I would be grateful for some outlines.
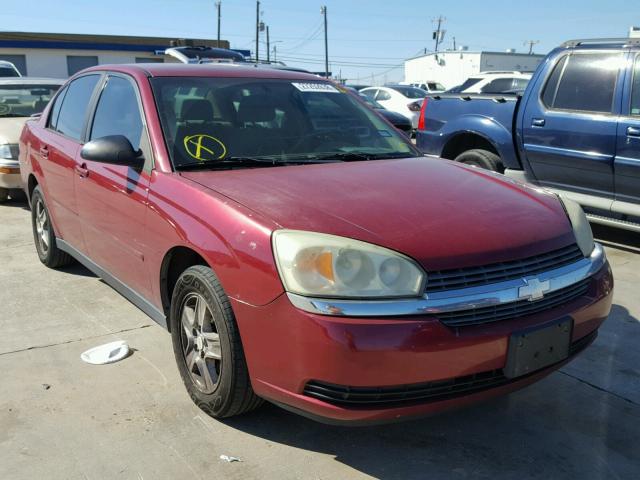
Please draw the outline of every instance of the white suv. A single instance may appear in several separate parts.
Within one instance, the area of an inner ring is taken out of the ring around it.
[[[469,78],[460,85],[448,90],[449,93],[485,93],[490,94],[511,93],[515,93],[523,91],[531,78],[533,73],[527,72],[515,72],[517,71],[503,72],[482,72]]]

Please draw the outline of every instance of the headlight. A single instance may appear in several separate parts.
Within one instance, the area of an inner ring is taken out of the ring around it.
[[[564,197],[558,196],[572,225],[577,244],[585,257],[589,257],[595,247],[592,231],[587,218],[581,206],[574,201]]]
[[[12,152],[9,144],[0,144],[0,159],[12,159]]]
[[[279,230],[273,233],[273,249],[280,276],[287,292],[310,296],[354,298],[371,297],[413,297],[421,295],[426,281],[426,275],[415,262],[401,254],[378,246],[347,238],[332,235],[301,231]]]

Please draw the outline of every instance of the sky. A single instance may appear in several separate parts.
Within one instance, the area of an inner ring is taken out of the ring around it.
[[[539,41],[534,47],[534,53],[545,53],[566,40],[574,38],[617,37],[627,36],[630,25],[640,26],[640,0],[540,0],[536,2],[497,0],[464,0],[431,2],[416,0],[261,0],[262,21],[270,27],[271,46],[276,48],[278,60],[314,71],[324,71],[324,40],[320,7],[327,5],[330,71],[354,83],[381,84],[385,82],[402,80],[404,59],[434,48],[432,37],[436,17],[445,17],[442,28],[446,31],[442,48],[452,48],[454,36],[458,46],[465,45],[471,50],[502,50],[513,48],[520,52],[528,52],[527,40]],[[217,38],[217,18],[215,0],[36,0],[37,8],[25,8],[25,0],[0,0],[0,24],[5,31],[112,34],[117,35],[162,36],[181,38]],[[230,41],[232,48],[255,49],[256,0],[222,0],[221,38]],[[261,59],[267,47],[261,42]]]

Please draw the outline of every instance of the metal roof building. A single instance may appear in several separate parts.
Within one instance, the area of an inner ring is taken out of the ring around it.
[[[65,78],[86,67],[102,64],[115,63],[165,62],[176,61],[164,55],[164,50],[170,46],[183,45],[199,45],[213,47],[229,48],[229,41],[221,40],[219,44],[216,40],[204,39],[179,39],[163,37],[115,36],[107,35],[16,32],[0,32],[0,59],[12,62],[23,75],[61,78]]]

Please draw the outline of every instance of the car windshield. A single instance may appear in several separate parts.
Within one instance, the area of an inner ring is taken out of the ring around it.
[[[461,84],[448,90],[449,93],[457,93],[462,92],[476,84],[482,80],[481,78],[477,78],[471,77]]]
[[[179,77],[160,77],[150,79],[167,145],[175,169],[198,167],[208,168],[253,166],[295,163],[384,159],[416,156],[420,153],[398,133],[352,95],[326,81],[239,78]]]
[[[0,117],[27,117],[43,111],[51,98],[59,88],[59,85],[23,85],[18,84],[16,85],[0,85]]]
[[[445,89],[443,85],[439,83],[434,83],[436,82],[432,83],[428,83],[428,88],[433,91],[444,91]]]
[[[419,88],[411,87],[393,86],[395,87],[389,87],[400,93],[404,96],[411,99],[420,99],[425,98],[428,94],[427,92]]]

